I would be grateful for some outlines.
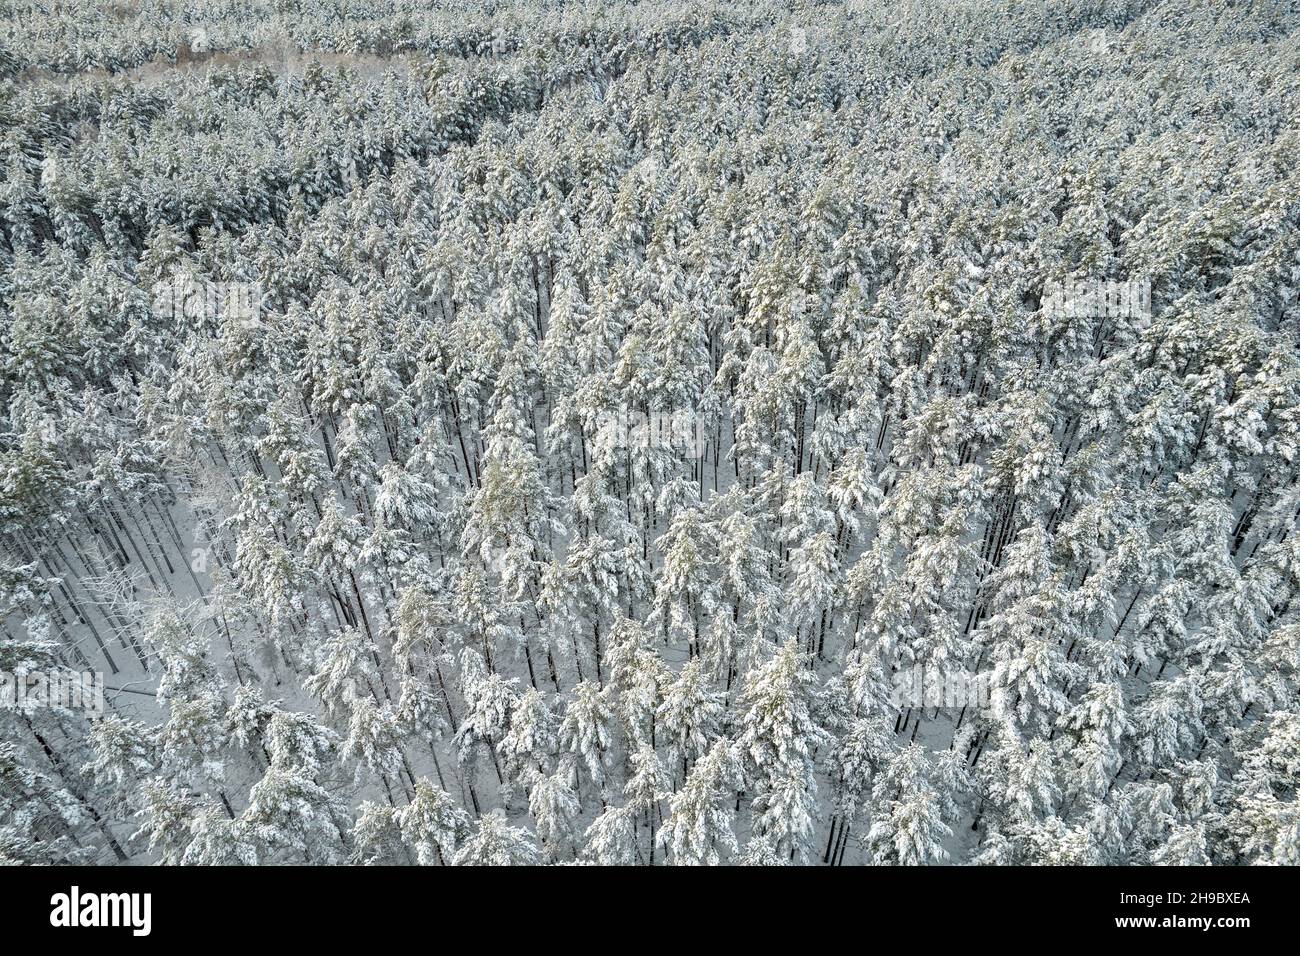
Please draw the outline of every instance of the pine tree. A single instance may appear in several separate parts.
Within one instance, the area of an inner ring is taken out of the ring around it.
[[[433,865],[435,861],[444,865],[452,860],[457,846],[466,839],[470,830],[470,817],[454,804],[447,793],[440,788],[436,788],[427,780],[422,779],[416,782],[414,795],[410,803],[395,815],[404,842],[414,850],[420,865]]]
[[[730,741],[723,739],[715,742],[710,751],[697,761],[683,784],[670,799],[668,816],[658,837],[673,863],[680,865],[717,865],[739,850],[734,825],[734,791],[742,782],[742,767]]]
[[[493,811],[480,818],[478,827],[457,852],[453,861],[456,865],[469,866],[494,866],[527,865],[537,862],[539,857],[538,848],[525,829],[509,826],[502,811]]]
[[[736,747],[746,757],[747,777],[754,790],[753,808],[760,833],[768,838],[777,853],[803,856],[812,830],[810,815],[817,791],[814,769],[814,752],[830,738],[811,716],[811,696],[815,678],[793,638],[778,649],[775,655],[748,677],[736,704],[742,709]]]

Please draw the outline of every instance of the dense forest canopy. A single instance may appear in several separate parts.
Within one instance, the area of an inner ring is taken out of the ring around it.
[[[1300,461],[1300,15],[1281,0],[913,0],[909,2],[549,2],[0,0],[0,674],[0,862],[521,864],[1300,863]],[[37,691],[85,674],[102,674],[103,708]]]

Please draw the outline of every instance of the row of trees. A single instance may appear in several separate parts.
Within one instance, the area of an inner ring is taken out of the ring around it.
[[[466,39],[384,67],[276,71],[259,62],[140,76],[31,79],[5,88],[0,476],[0,670],[105,670],[111,706],[101,721],[62,707],[0,712],[0,858],[16,861],[528,863],[1271,863],[1300,861],[1296,485],[1300,419],[1297,81],[1289,46],[1296,21],[1270,6],[1186,2],[914,6],[904,12],[831,3],[789,13],[750,3],[725,16],[511,5],[514,43],[482,57]],[[365,54],[423,50],[431,26],[400,4],[329,22],[331,35],[388,37]],[[1060,308],[1052,289],[1149,282],[1151,306]],[[919,675],[975,675],[987,701],[907,694]],[[206,17],[256,35],[287,15],[218,3]],[[146,47],[188,25],[154,10],[133,20]],[[69,7],[76,29],[120,36]],[[57,18],[23,30],[67,37]]]

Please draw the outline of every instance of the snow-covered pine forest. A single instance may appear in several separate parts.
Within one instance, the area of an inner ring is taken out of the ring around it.
[[[0,707],[0,861],[21,863],[776,864],[1300,863],[1300,483],[1300,167],[1300,16],[1283,0],[960,0],[668,3],[4,0],[0,21],[0,673],[103,673],[104,713],[52,700]]]

